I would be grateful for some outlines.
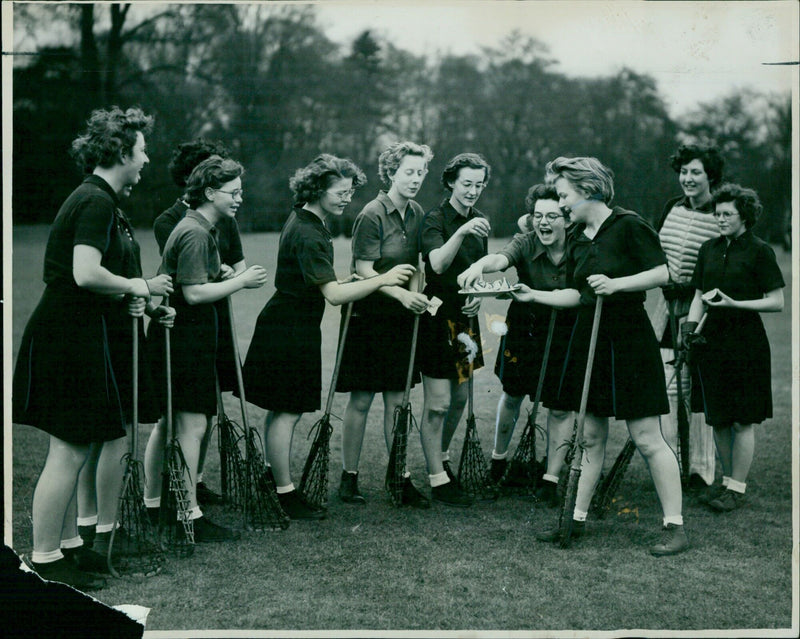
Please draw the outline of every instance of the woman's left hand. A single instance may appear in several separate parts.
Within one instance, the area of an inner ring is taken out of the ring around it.
[[[465,303],[462,308],[462,313],[468,317],[475,317],[478,313],[480,309],[481,303],[481,299],[477,297],[470,296],[468,295]]]
[[[158,321],[158,323],[167,328],[173,328],[176,315],[176,312],[175,308],[162,305],[152,309],[150,315],[152,319]]]
[[[711,307],[722,308],[736,308],[736,302],[729,296],[718,289],[715,289],[717,293],[708,300],[704,295],[703,300],[705,304]]]
[[[601,274],[592,274],[587,277],[587,282],[594,290],[595,294],[603,296],[611,295],[619,291],[616,284],[616,280],[605,275]]]
[[[133,317],[141,317],[144,315],[146,307],[146,299],[139,297],[129,297],[127,300],[127,313]]]
[[[220,268],[220,272],[219,279],[222,280],[227,280],[236,275],[234,269],[226,264],[221,264]]]

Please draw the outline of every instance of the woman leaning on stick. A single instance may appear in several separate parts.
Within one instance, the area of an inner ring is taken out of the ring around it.
[[[92,445],[103,447],[107,463],[101,463],[97,485],[98,525],[112,529],[125,465],[119,462],[127,451],[126,434],[132,406],[132,320],[146,312],[169,324],[173,313],[151,303],[151,296],[167,294],[173,290],[168,274],[142,280],[139,248],[129,221],[118,207],[122,197],[129,195],[148,159],[145,150],[145,136],[152,128],[152,118],[135,107],[126,111],[114,107],[92,112],[86,131],[72,142],[72,154],[88,177],[72,192],[61,207],[51,227],[45,254],[43,278],[47,286],[24,331],[13,379],[13,421],[34,426],[49,434],[49,451],[32,498],[33,543],[32,566],[40,576],[85,590],[101,588],[105,582],[80,569],[86,557],[77,528],[76,485],[79,471],[86,461]],[[106,562],[92,561],[95,567]]]
[[[586,517],[603,464],[609,417],[625,420],[632,439],[646,461],[663,509],[664,540],[649,549],[656,556],[678,554],[690,546],[683,527],[681,486],[677,458],[661,435],[659,417],[669,410],[658,344],[643,305],[646,290],[665,284],[668,279],[666,260],[655,232],[650,225],[635,213],[610,204],[614,194],[612,172],[594,157],[559,158],[546,166],[546,179],[556,187],[561,208],[569,214],[575,226],[567,252],[567,289],[559,291],[535,291],[523,284],[515,299],[565,308],[578,307],[578,315],[565,362],[559,397],[566,400],[574,411],[579,409],[596,296],[605,296],[590,387],[584,431],[582,470],[579,480],[572,533],[576,537],[584,534]],[[543,541],[559,540],[559,528],[555,527],[536,536]]]

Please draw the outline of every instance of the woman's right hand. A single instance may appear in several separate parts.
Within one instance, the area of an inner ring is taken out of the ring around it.
[[[478,237],[488,237],[491,229],[489,221],[485,218],[481,217],[474,217],[462,225],[458,230],[464,235],[474,235]]]
[[[242,279],[244,288],[259,288],[267,282],[268,278],[266,269],[258,265],[253,265],[237,276]]]
[[[394,267],[385,273],[379,276],[382,281],[382,286],[399,286],[406,283],[416,271],[415,267],[409,264],[402,264]]]
[[[149,294],[151,295],[163,296],[171,294],[174,290],[171,276],[167,274],[161,274],[145,281],[149,290]]]
[[[418,315],[424,312],[428,308],[429,300],[425,294],[404,290],[399,300],[404,307],[409,310]]]
[[[514,300],[521,302],[534,302],[534,291],[528,286],[523,283],[518,283],[518,288],[510,293]]]
[[[483,270],[474,264],[457,276],[457,282],[462,289],[468,289],[472,287],[476,281],[481,279],[483,275]]]

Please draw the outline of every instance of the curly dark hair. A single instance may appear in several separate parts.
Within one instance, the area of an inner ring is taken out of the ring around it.
[[[553,186],[545,184],[537,184],[530,187],[525,198],[525,213],[532,214],[538,200],[553,200],[558,202],[559,198],[555,189]]]
[[[434,157],[433,153],[429,146],[422,144],[422,145],[409,141],[400,141],[392,144],[385,149],[379,156],[378,170],[379,176],[382,182],[388,186],[391,182],[390,177],[393,176],[406,156],[411,155],[423,157],[427,164]]]
[[[353,182],[353,188],[358,188],[366,184],[367,180],[365,175],[353,161],[347,158],[342,158],[329,154],[321,154],[306,166],[297,170],[289,181],[289,185],[294,195],[294,204],[305,204],[317,202],[325,191],[338,180],[351,178]]]
[[[753,189],[743,187],[738,184],[732,183],[725,183],[712,193],[712,202],[715,206],[720,203],[727,202],[733,202],[737,211],[745,226],[748,229],[752,228],[762,213],[763,208],[758,195]]]
[[[462,153],[455,156],[448,161],[443,170],[441,177],[441,182],[446,190],[452,191],[451,184],[458,178],[459,172],[462,168],[484,169],[485,173],[484,185],[488,184],[491,172],[491,168],[488,162],[480,155],[476,153]]]
[[[124,111],[115,105],[108,109],[98,109],[93,111],[87,121],[87,130],[72,141],[70,153],[85,174],[90,174],[98,167],[109,168],[120,162],[122,157],[131,153],[137,139],[137,131],[146,136],[151,132],[154,120],[152,116],[146,115],[139,107],[133,107]]]
[[[192,171],[187,181],[185,199],[192,208],[196,208],[207,201],[205,193],[206,188],[218,189],[224,184],[244,174],[244,167],[233,159],[213,155],[198,164]]]
[[[693,160],[699,158],[708,177],[710,185],[713,188],[720,184],[723,176],[724,160],[715,146],[710,146],[694,144],[683,144],[678,149],[670,158],[670,166],[676,173],[680,173],[681,168]]]
[[[168,167],[171,178],[176,185],[182,188],[186,186],[189,177],[194,168],[202,161],[213,155],[225,158],[230,157],[230,150],[220,141],[212,141],[201,138],[180,144],[173,154]]]

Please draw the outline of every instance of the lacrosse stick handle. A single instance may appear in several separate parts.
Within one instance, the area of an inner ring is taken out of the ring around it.
[[[533,417],[534,421],[540,402],[543,389],[544,379],[546,374],[552,342],[557,316],[557,309],[553,308],[551,311],[544,353],[543,353],[534,401]]]
[[[580,403],[579,413],[576,419],[576,436],[575,443],[576,447],[580,447],[583,437],[583,431],[586,413],[590,383],[593,367],[600,321],[602,312],[603,296],[597,295],[596,301],[585,372]],[[582,458],[577,449],[575,455],[573,456],[572,467],[576,469],[580,469]]]
[[[342,329],[337,349],[337,353],[329,392],[326,403],[325,414],[330,414],[332,407],[334,395],[343,356],[343,352],[347,335],[350,320],[352,313],[353,302],[349,302],[346,307]]]
[[[692,332],[697,335],[701,334],[702,331],[707,319],[708,315],[706,310],[701,317],[696,328]],[[676,378],[679,368],[682,363],[675,361],[674,368],[673,372],[666,384],[667,389]],[[679,354],[675,353],[676,361]]]
[[[172,382],[171,347],[171,342],[170,335],[171,329],[167,326],[164,327],[166,385],[166,437],[165,441],[168,442],[174,437],[173,428],[173,413]],[[167,295],[163,299],[164,307],[169,307],[169,299]]]
[[[138,445],[138,426],[139,420],[138,416],[139,390],[139,336],[138,332],[139,324],[139,319],[133,316],[132,321],[132,406],[130,451],[132,458],[135,459],[137,455]]]
[[[468,418],[474,416],[474,358],[469,359],[468,376]],[[474,333],[474,317],[470,317],[468,325],[469,327],[469,336],[471,340]]]
[[[238,338],[234,318],[234,314],[232,300],[228,295],[227,300],[232,345],[240,405],[242,416],[242,425],[246,433],[249,427],[247,414],[245,393],[240,355],[238,345]]]

